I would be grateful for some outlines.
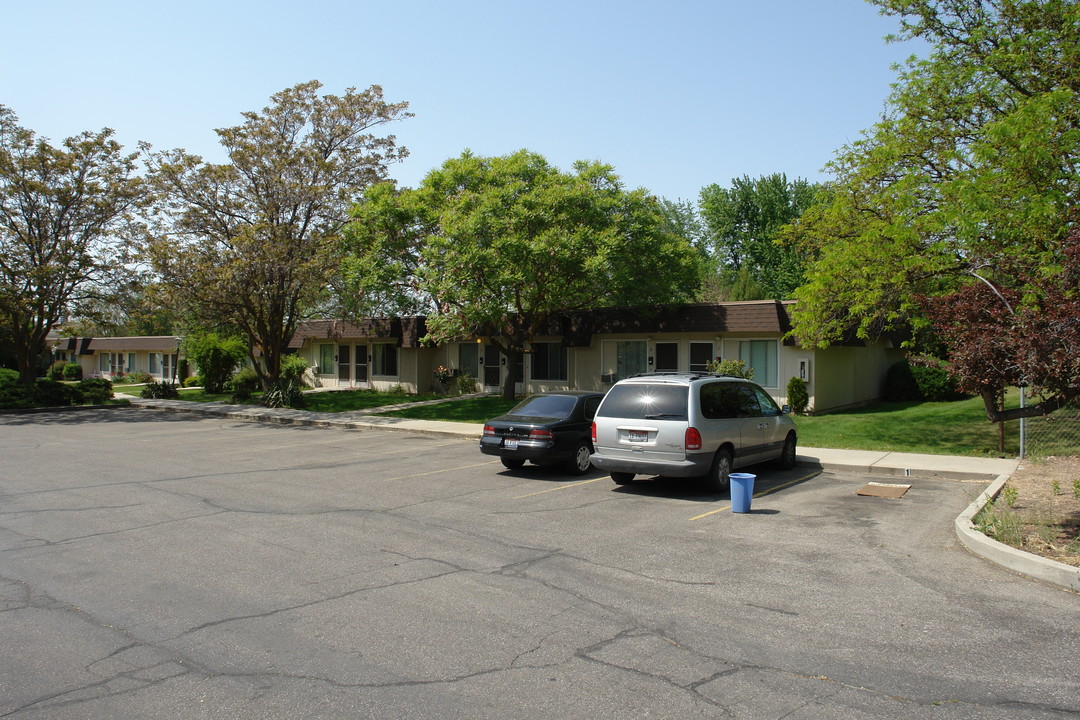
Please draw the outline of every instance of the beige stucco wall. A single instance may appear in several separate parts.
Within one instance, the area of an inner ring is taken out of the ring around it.
[[[841,347],[837,346],[815,351],[816,368],[812,368],[814,383],[811,393],[813,410],[820,412],[855,406],[881,398],[881,385],[886,371],[891,364],[903,358],[903,351],[890,346],[889,341],[881,340],[863,347]]]

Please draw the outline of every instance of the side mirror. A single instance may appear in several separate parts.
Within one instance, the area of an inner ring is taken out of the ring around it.
[[[791,414],[792,410],[791,406],[786,404],[782,406],[781,410],[781,414],[786,415]]]

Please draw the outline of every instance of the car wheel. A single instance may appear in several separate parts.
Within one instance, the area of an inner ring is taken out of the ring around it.
[[[732,467],[732,456],[730,451],[726,449],[722,449],[717,452],[709,472],[704,478],[706,487],[709,491],[718,493],[728,491],[730,487],[730,474]]]
[[[508,458],[500,458],[501,462],[506,468],[511,469],[518,469],[524,466],[525,462],[526,461],[522,459]]]
[[[570,471],[574,474],[580,475],[588,472],[591,468],[591,448],[588,442],[584,441],[580,441],[576,447],[572,458],[569,464]]]
[[[631,483],[634,478],[634,473],[613,471],[609,473],[611,478],[616,484],[623,485]]]
[[[785,440],[782,452],[778,462],[781,468],[787,470],[793,469],[796,465],[797,460],[796,443],[796,438],[794,433],[790,433]]]

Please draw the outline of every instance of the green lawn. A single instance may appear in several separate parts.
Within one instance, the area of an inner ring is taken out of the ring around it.
[[[470,423],[482,423],[491,418],[505,413],[520,402],[520,398],[508,401],[496,396],[484,396],[475,398],[399,410],[380,414],[388,416],[415,419],[452,421]]]
[[[795,416],[801,446],[843,449],[857,449],[938,454],[988,456],[998,456],[998,425],[987,420],[982,398],[971,398],[954,402],[894,403],[878,403],[852,411],[812,417]],[[1005,435],[1005,456],[1016,456],[1019,452],[1017,423],[1008,423]]]
[[[395,393],[366,390],[308,393],[304,395],[306,404],[304,409],[318,412],[337,413],[398,404],[405,402],[415,402],[441,398],[445,396],[431,394],[423,395],[404,395]],[[207,393],[200,389],[190,388],[179,390],[181,400],[197,402],[213,402],[234,403],[230,393],[214,394]],[[256,393],[247,404],[257,404],[260,393]]]

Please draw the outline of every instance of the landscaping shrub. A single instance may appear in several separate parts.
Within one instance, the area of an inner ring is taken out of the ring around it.
[[[76,386],[83,396],[83,402],[98,405],[103,404],[114,396],[111,380],[103,378],[88,378],[80,381]]]
[[[226,390],[232,393],[232,398],[234,402],[245,402],[249,400],[260,385],[258,377],[254,369],[247,367],[235,373],[226,385]]]
[[[456,379],[457,388],[460,394],[468,394],[476,392],[476,380],[467,372],[461,372]]]
[[[280,374],[281,381],[292,382],[303,388],[304,384],[304,375],[308,368],[308,362],[302,357],[295,354],[283,356],[281,363]]]
[[[883,384],[882,396],[884,400],[892,402],[909,401],[917,401],[922,399],[918,385],[915,379],[909,362],[905,359],[896,362],[888,368]]]
[[[244,361],[248,354],[247,347],[243,340],[237,336],[222,337],[212,332],[208,333],[189,335],[184,342],[184,350],[188,359],[195,363],[203,380],[204,391],[208,393],[220,393],[225,391],[227,382],[235,369]]]
[[[185,379],[182,384],[184,388],[193,387],[203,387],[203,379],[201,375],[193,375],[195,376],[190,376]]]
[[[84,402],[82,394],[77,387],[63,383],[46,379],[38,379],[35,383],[36,407],[62,407],[80,404]]]
[[[154,377],[145,372],[132,372],[127,377],[127,382],[134,384],[146,384],[154,381]]]
[[[19,374],[17,371],[6,368],[0,368],[0,387],[2,387],[18,383],[19,378]]]
[[[961,399],[965,396],[957,390],[955,380],[937,359],[925,358],[910,362],[906,359],[893,364],[886,373],[882,396],[886,401],[951,401]]]
[[[59,360],[50,365],[46,373],[46,378],[51,380],[58,381],[63,380],[63,372],[67,362],[63,360]]]
[[[788,403],[794,412],[800,414],[806,411],[809,403],[809,397],[806,383],[799,377],[793,376],[789,381],[787,388],[787,393]]]
[[[281,379],[265,392],[261,399],[261,404],[267,407],[274,408],[288,407],[295,408],[302,408],[306,404],[302,392],[302,385],[294,380],[287,380]]]
[[[142,398],[149,399],[175,399],[179,398],[178,384],[166,381],[160,382],[151,382],[146,384],[143,388],[140,394]]]
[[[77,363],[68,362],[63,369],[63,379],[71,381],[81,380],[83,376],[82,366]]]
[[[740,360],[718,360],[707,363],[706,368],[708,372],[733,377],[743,378],[752,381],[754,372],[752,368],[748,368],[744,362]]]
[[[938,364],[928,364],[920,362],[911,364],[911,372],[918,387],[922,399],[929,401],[950,401],[960,399],[964,397],[957,389],[956,382],[946,369]]]

